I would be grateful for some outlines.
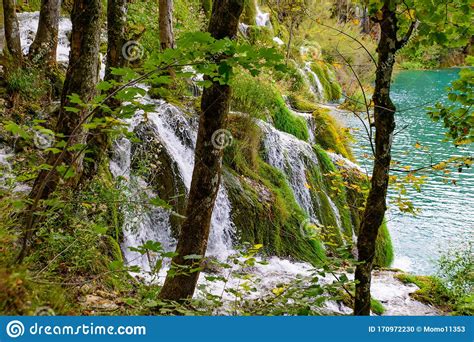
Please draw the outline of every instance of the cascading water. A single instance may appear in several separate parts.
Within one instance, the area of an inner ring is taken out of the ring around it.
[[[164,102],[144,97],[143,102],[155,105],[155,111],[146,115],[140,112],[128,122],[130,131],[137,129],[139,125],[147,125],[153,133],[151,138],[159,141],[176,165],[177,172],[175,176],[180,178],[188,192],[192,174],[194,159],[194,147],[197,129],[196,120],[174,106]],[[258,122],[265,134],[264,144],[267,151],[267,161],[287,175],[299,203],[309,215],[314,216],[314,207],[311,203],[309,190],[306,186],[305,161],[317,165],[318,160],[309,144],[277,130],[268,123]],[[129,250],[128,247],[141,245],[148,240],[159,241],[167,252],[174,250],[176,243],[171,230],[170,218],[173,213],[166,209],[158,207],[144,210],[124,203],[123,250],[127,263],[141,267],[145,271],[149,270],[150,263],[148,257]],[[414,300],[408,295],[417,289],[414,285],[403,285],[388,272],[375,273],[372,289],[375,297],[381,299],[387,310],[387,314],[419,315],[440,313],[436,310]],[[115,178],[125,185],[125,193],[130,203],[144,201],[155,196],[154,192],[145,180],[135,175],[132,169],[133,142],[122,137],[114,142],[114,155],[110,162],[110,169]],[[258,290],[249,296],[255,298],[266,295],[278,284],[292,281],[300,275],[309,276],[314,268],[310,264],[291,261],[275,257],[269,257],[267,265],[256,264],[251,270]],[[224,260],[234,252],[232,241],[234,231],[231,219],[231,208],[225,188],[221,186],[212,218],[212,227],[208,250],[208,254]],[[39,13],[19,13],[19,19],[23,48],[26,52],[33,39],[37,26]],[[241,279],[231,278],[225,283],[218,281],[208,282],[202,274],[198,283],[205,284],[211,292],[219,295],[223,294],[223,299],[234,300],[234,296],[223,290],[226,288],[239,288]],[[69,51],[69,44],[67,36],[71,29],[70,19],[61,18],[59,34],[58,61],[67,62]],[[0,164],[9,169],[8,159],[13,153],[9,148],[0,147]],[[350,314],[350,309],[328,301],[327,307],[332,313]],[[265,26],[269,24],[269,15],[259,11],[258,24]],[[340,156],[329,154],[333,160],[339,160]],[[246,268],[238,272],[250,272]],[[163,269],[159,276],[166,274]],[[354,164],[348,167],[359,167]],[[328,279],[322,281],[332,281]]]
[[[24,12],[17,14],[21,28],[20,33],[20,38],[23,51],[26,54],[35,37],[39,21],[39,12]],[[57,62],[64,63],[68,63],[69,53],[69,40],[68,36],[72,30],[72,24],[69,18],[61,17],[59,21],[58,39],[57,58]]]
[[[307,81],[310,87],[311,92],[319,99],[323,99],[325,98],[324,89],[322,84],[318,76],[311,68],[311,62],[306,62],[304,68],[299,70],[303,76]]]
[[[257,9],[256,22],[257,26],[266,27],[271,26],[270,17],[270,15],[271,14],[262,12],[260,8],[257,5]]]
[[[318,167],[319,163],[318,158],[310,144],[298,139],[290,134],[279,131],[271,125],[259,120],[259,124],[264,134],[264,138],[263,142],[265,150],[265,157],[267,162],[281,171],[286,175],[293,192],[298,203],[314,223],[321,223],[317,212],[320,208],[321,204],[318,197],[312,196],[310,186],[310,182],[307,176],[307,171],[309,167]],[[336,221],[337,227],[341,231],[341,222],[339,210],[328,195],[320,194],[327,198]]]
[[[163,101],[155,100],[145,96],[141,102],[155,105],[155,111],[145,115],[141,112],[137,113],[131,129],[142,123],[146,124],[154,134],[152,138],[159,142],[177,166],[179,177],[188,191],[191,184],[194,161],[194,150],[197,128],[195,121],[176,107]],[[146,257],[139,258],[138,253],[129,251],[129,247],[136,247],[149,240],[159,241],[167,251],[172,251],[175,246],[175,241],[171,234],[170,223],[170,217],[171,213],[163,209],[158,208],[148,213],[144,213],[140,216],[134,215],[125,218],[123,250],[128,264],[141,266],[149,264]],[[212,216],[210,234],[207,255],[223,259],[233,253],[232,245],[233,227],[230,217],[231,207],[225,188],[221,186],[219,190]],[[132,148],[131,143],[123,138],[115,143],[115,155],[111,163],[111,171],[116,176],[124,175],[131,180],[134,176],[130,169]],[[135,179],[134,184],[130,186],[129,192],[132,199],[136,191],[146,191],[150,197],[154,196],[149,187],[142,179]]]

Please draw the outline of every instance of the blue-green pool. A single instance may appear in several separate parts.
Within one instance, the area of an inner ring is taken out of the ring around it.
[[[462,173],[455,172],[448,177],[455,181],[448,181],[439,174],[428,173],[420,193],[412,189],[408,193],[408,197],[421,212],[416,216],[402,213],[392,204],[388,214],[389,226],[392,235],[396,256],[394,266],[413,272],[423,274],[432,274],[436,272],[436,263],[441,253],[452,248],[464,248],[469,241],[473,241],[474,233],[474,169],[464,169]],[[452,143],[443,141],[445,130],[441,124],[433,122],[426,114],[426,107],[438,101],[447,101],[446,87],[458,77],[459,68],[431,71],[404,71],[397,74],[391,91],[392,97],[398,108],[396,134],[394,139],[393,158],[405,165],[411,165],[415,168],[429,165],[431,161],[437,162],[447,159],[451,156],[474,155],[474,147],[455,148]],[[360,163],[368,167],[372,163],[365,157],[369,150],[367,140],[360,129],[355,131],[357,142],[353,148]],[[389,197],[392,201],[398,194],[392,188]],[[417,143],[429,150],[414,148]]]

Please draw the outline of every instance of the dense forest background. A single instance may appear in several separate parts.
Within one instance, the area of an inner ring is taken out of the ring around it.
[[[409,156],[401,163],[392,159],[392,143],[396,136],[396,108],[389,94],[393,78],[399,70],[463,67],[448,91],[449,103],[420,104],[431,118],[446,126],[446,137],[457,147],[470,146],[473,136],[472,94],[473,4],[466,0],[454,0],[436,4],[431,1],[204,0],[200,1],[55,0],[27,1],[3,0],[2,45],[0,89],[0,173],[0,314],[153,314],[310,315],[333,314],[473,314],[472,249],[447,255],[441,261],[438,276],[414,276],[389,268],[395,256],[386,220],[387,194],[390,186],[401,194],[394,205],[401,211],[416,214],[416,208],[406,195],[408,188],[419,189],[428,173],[445,176],[471,168],[472,156],[459,155],[413,168]],[[371,173],[362,171],[352,150],[353,136],[335,114],[344,112],[360,121],[370,149]],[[385,292],[391,285],[402,293],[399,301],[383,303],[377,298],[381,284]]]

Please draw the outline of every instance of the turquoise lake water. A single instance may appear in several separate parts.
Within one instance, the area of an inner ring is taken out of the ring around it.
[[[409,190],[408,197],[421,212],[415,216],[401,213],[394,205],[390,205],[388,218],[396,255],[394,266],[419,274],[434,274],[437,269],[436,264],[440,255],[450,248],[464,248],[468,242],[474,240],[474,169],[464,169],[462,173],[455,172],[448,177],[451,181],[447,182],[440,174],[428,173],[421,191]],[[459,68],[433,71],[404,71],[397,74],[391,92],[392,98],[397,106],[397,126],[393,150],[393,158],[405,165],[410,165],[414,168],[429,165],[431,160],[438,162],[447,159],[451,156],[474,156],[474,146],[456,148],[451,142],[445,142],[444,129],[441,123],[435,123],[427,115],[426,106],[441,101],[447,101],[446,87],[458,77]],[[363,155],[369,152],[367,139],[360,129],[353,132],[357,139],[354,149],[359,162],[368,168],[371,162]],[[392,188],[388,197],[392,200],[397,194]],[[429,150],[415,149],[417,143]]]

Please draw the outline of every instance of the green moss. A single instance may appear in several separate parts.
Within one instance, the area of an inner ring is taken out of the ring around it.
[[[460,297],[452,294],[448,288],[443,284],[442,280],[434,276],[422,276],[403,273],[399,273],[395,277],[404,283],[408,283],[418,285],[419,289],[411,295],[415,299],[421,302],[438,307],[443,311],[448,312],[454,315],[474,315],[474,294],[469,294],[466,296]]]
[[[315,144],[314,148],[319,160],[326,192],[330,195],[337,207],[340,215],[341,227],[344,233],[344,240],[347,242],[352,242],[353,226],[350,209],[348,205],[346,190],[343,177],[339,172],[326,152],[319,146]]]
[[[292,94],[290,95],[289,95],[288,99],[292,107],[293,108],[298,111],[312,113],[317,110],[318,110],[319,107],[314,103],[308,100],[299,94]]]
[[[229,126],[234,138],[234,143],[225,150],[224,161],[226,168],[224,175],[224,181],[232,203],[232,213],[233,221],[237,228],[241,242],[248,242],[254,244],[260,243],[264,245],[265,252],[271,255],[277,255],[296,258],[314,263],[320,263],[325,257],[324,249],[319,241],[306,239],[300,229],[301,224],[306,220],[306,216],[297,203],[284,175],[278,170],[265,163],[258,154],[260,147],[260,130],[254,122],[246,116],[231,116]]]
[[[273,114],[273,119],[275,128],[279,130],[293,135],[299,139],[306,141],[308,140],[309,136],[307,125],[304,119],[293,114],[286,106],[282,97],[276,98],[276,107]]]
[[[231,109],[235,111],[242,112],[259,119],[265,120],[268,115],[271,115],[271,112],[275,106],[276,98],[276,91],[272,85],[267,80],[253,77],[247,73],[242,72],[232,80],[232,90]]]
[[[385,219],[379,230],[376,242],[376,248],[374,262],[374,266],[383,267],[389,267],[393,263],[394,255],[393,247],[389,231],[387,226]]]
[[[242,15],[242,20],[245,24],[250,25],[255,25],[256,23],[257,7],[256,0],[244,0],[244,9]]]
[[[13,72],[6,75],[7,90],[11,93],[19,93],[21,97],[29,102],[33,102],[37,101],[46,95],[50,87],[49,83],[44,78],[44,76],[40,70],[33,67],[29,68],[16,68]]]
[[[418,301],[438,307],[448,311],[452,310],[453,301],[450,297],[447,289],[438,278],[430,276],[422,276],[412,275],[404,273],[400,273],[395,275],[395,277],[404,283],[409,283],[417,285],[420,289],[412,294],[412,297]]]
[[[377,300],[372,298],[371,301],[371,308],[372,312],[378,315],[382,315],[385,311],[385,309],[383,305],[380,301]]]
[[[233,110],[249,114],[251,116],[264,120],[270,117],[273,121],[275,127],[280,130],[293,135],[301,140],[308,141],[309,135],[307,125],[304,119],[295,115],[288,109],[284,100],[275,87],[266,81],[258,78],[255,78],[245,73],[243,73],[235,78],[232,84],[233,93],[231,107]]]
[[[248,41],[253,45],[273,45],[272,41],[273,35],[273,33],[271,29],[267,27],[262,27],[254,25],[253,26],[249,26],[248,31]]]
[[[327,110],[320,108],[313,113],[313,116],[316,128],[315,129],[315,140],[323,149],[335,152],[346,158],[353,160],[353,156],[349,144],[348,132],[345,131],[328,112]]]
[[[331,66],[323,62],[317,61],[311,64],[311,69],[315,72],[319,79],[323,87],[324,95],[327,100],[332,101],[336,101],[340,99],[342,95],[342,89],[340,85],[336,79],[334,73]]]
[[[342,167],[338,169],[341,179],[338,180],[345,191],[345,200],[355,234],[358,235],[358,232],[362,216],[364,212],[366,199],[370,185],[367,177],[356,169],[346,169]],[[376,249],[374,261],[374,265],[378,267],[388,267],[392,264],[394,257],[394,253],[393,246],[389,231],[385,219],[383,223],[380,227],[376,242]]]

